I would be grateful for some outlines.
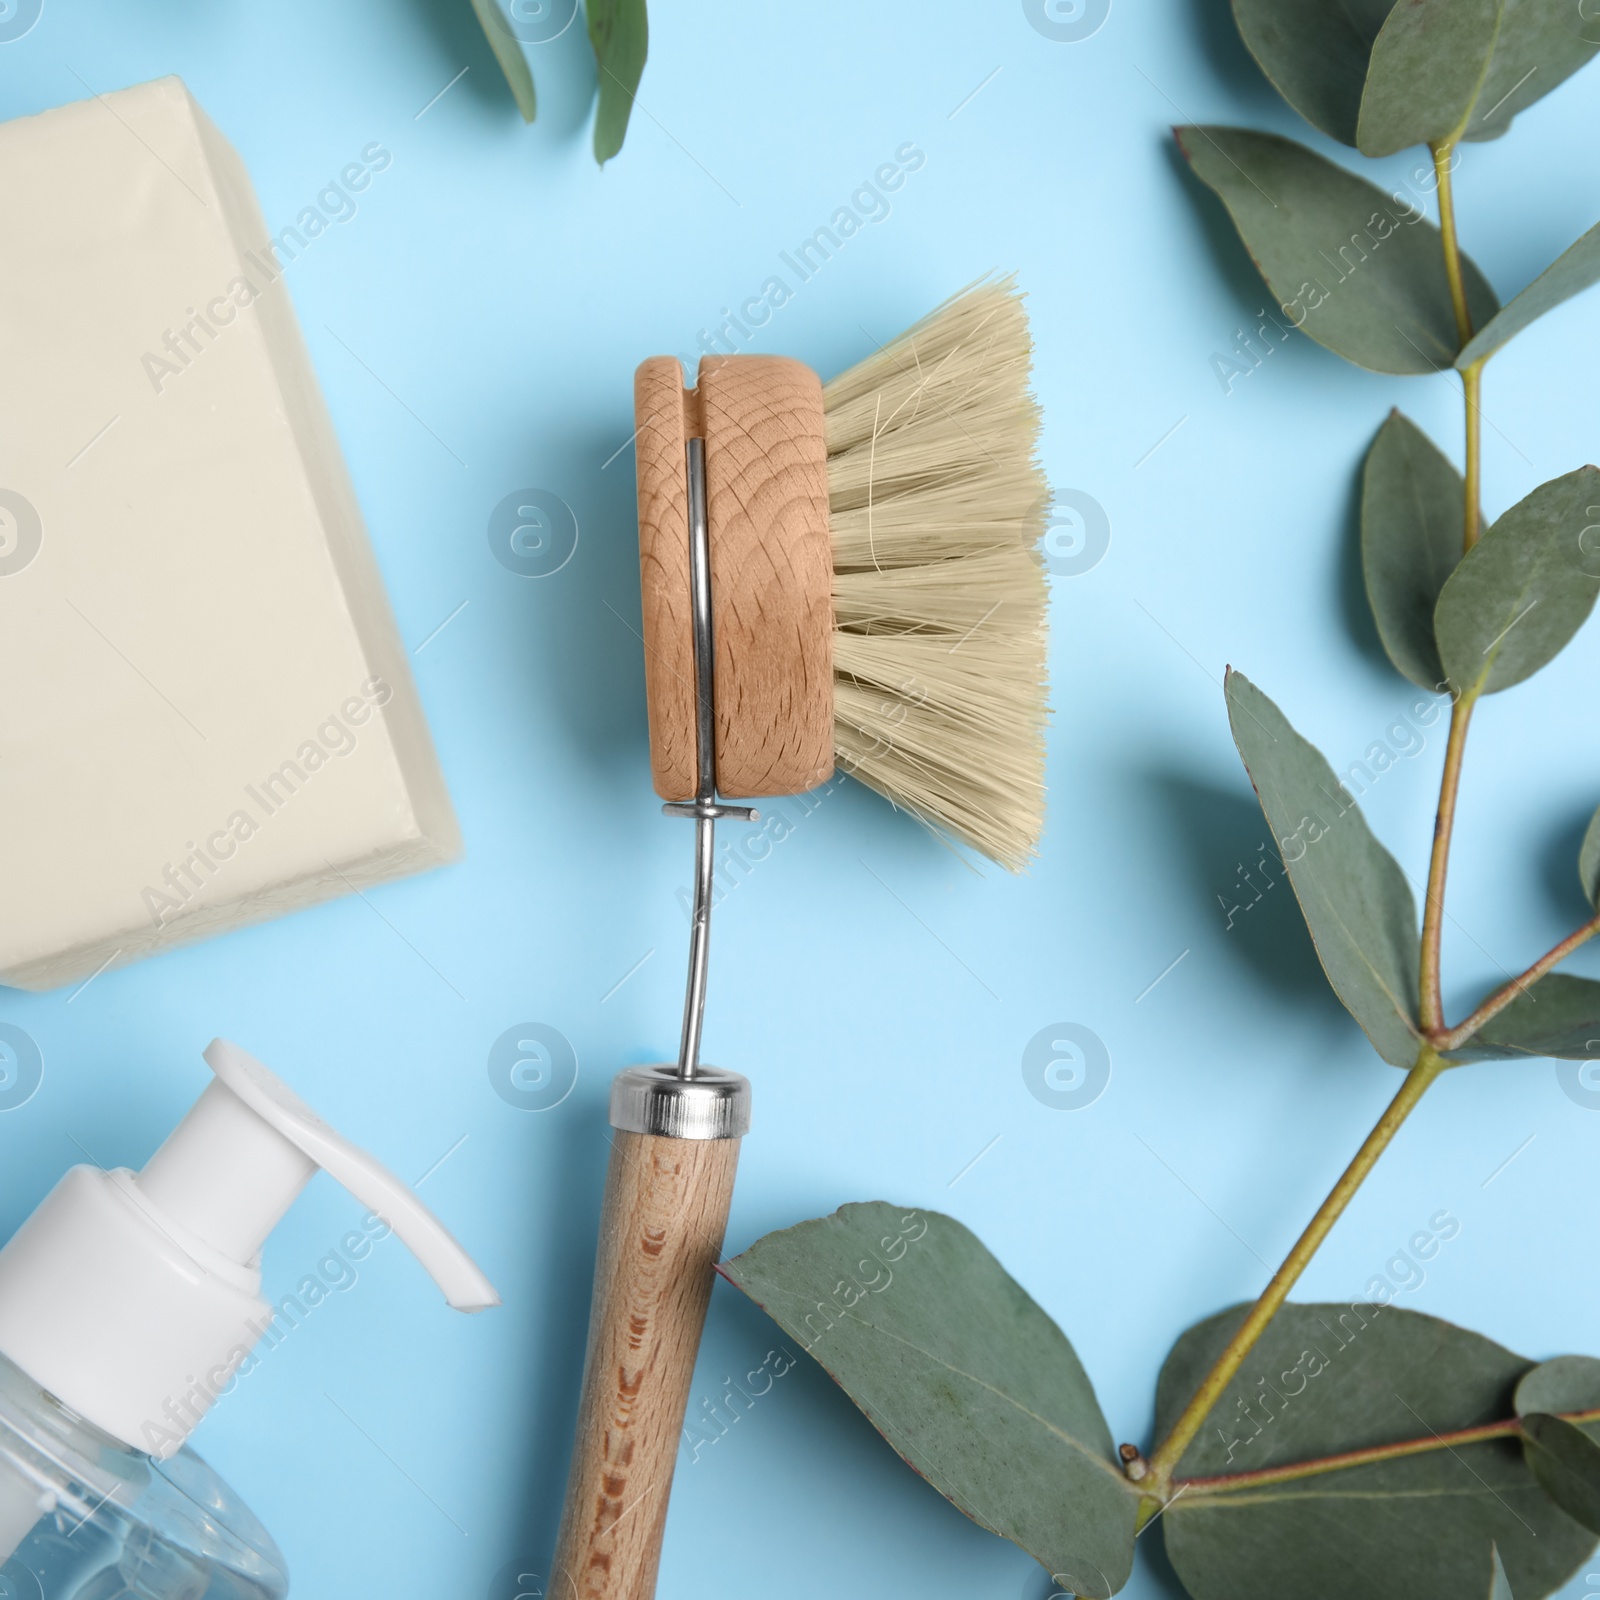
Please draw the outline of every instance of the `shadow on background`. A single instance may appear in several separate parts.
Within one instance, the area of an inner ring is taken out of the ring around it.
[[[1247,789],[1226,788],[1180,771],[1156,769],[1143,774],[1161,806],[1194,895],[1216,915],[1217,946],[1230,953],[1239,967],[1289,1005],[1323,1010],[1330,1020],[1344,1014],[1328,983],[1259,806]]]
[[[1206,240],[1206,255],[1232,299],[1244,308],[1244,315],[1252,319],[1255,308],[1274,309],[1271,293],[1245,247],[1221,200],[1195,175],[1175,138],[1169,134],[1163,142],[1167,160],[1178,184],[1191,199],[1192,213]]]
[[[1188,31],[1195,50],[1228,94],[1244,103],[1246,119],[1253,121],[1257,113],[1281,112],[1285,104],[1249,52],[1234,20],[1231,7],[1221,0],[1195,0],[1188,12]]]
[[[595,425],[578,438],[542,435],[527,444],[528,475],[547,474],[550,461],[573,463],[545,486],[565,498],[578,522],[578,545],[566,565],[550,576],[517,579],[518,606],[525,619],[515,666],[521,692],[555,717],[565,734],[561,760],[573,756],[606,779],[626,784],[648,799],[648,748],[633,451],[629,445],[631,374],[621,373],[615,422]]]
[[[1388,675],[1394,672],[1378,632],[1365,585],[1361,545],[1361,502],[1365,457],[1365,453],[1350,468],[1348,486],[1341,515],[1333,586],[1340,615],[1352,642],[1364,661]]]
[[[538,103],[538,121],[525,131],[531,144],[567,143],[578,137],[586,127],[595,93],[596,71],[581,9],[576,8],[573,20],[556,39],[523,45],[534,80]],[[468,0],[411,0],[412,9],[422,18],[439,52],[439,88],[464,67],[470,70],[453,94],[464,94],[483,117],[522,126],[522,120],[498,62]]]
[[[1571,915],[1574,925],[1592,911],[1584,899],[1578,874],[1578,863],[1583,840],[1594,813],[1586,811],[1571,813],[1552,825],[1539,857],[1539,878],[1555,905]]]
[[[519,1373],[521,1382],[506,1397],[506,1414],[525,1421],[524,1445],[518,1457],[521,1477],[514,1503],[525,1508],[524,1520],[495,1554],[493,1566],[507,1582],[496,1584],[483,1600],[514,1600],[519,1593],[557,1592],[511,1581],[520,1575],[548,1576],[555,1547],[577,1417],[610,1134],[603,1094],[578,1108],[554,1159],[528,1160],[529,1182],[521,1199],[529,1214],[561,1219],[561,1226],[550,1233],[558,1249],[543,1278],[527,1283],[521,1303],[507,1302],[505,1311],[517,1319],[519,1347],[539,1356]]]

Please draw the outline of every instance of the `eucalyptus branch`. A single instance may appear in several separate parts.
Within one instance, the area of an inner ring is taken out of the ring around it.
[[[1466,421],[1464,533],[1464,550],[1470,551],[1477,542],[1481,531],[1481,386],[1484,358],[1465,369],[1462,374]]]
[[[1169,1434],[1149,1460],[1141,1485],[1147,1492],[1140,1522],[1147,1522],[1167,1499],[1174,1469],[1212,1409],[1350,1201],[1432,1082],[1447,1065],[1430,1045],[1424,1044],[1400,1089],[1312,1219],[1177,1420]]]
[[[1462,695],[1453,704],[1426,894],[1421,951],[1420,1019],[1425,1033],[1432,1034],[1444,1027],[1441,984],[1441,949],[1445,890],[1465,745],[1476,695]],[[1442,252],[1459,342],[1464,348],[1475,332],[1466,293],[1453,190],[1454,143],[1445,142],[1432,147],[1439,199]],[[1478,538],[1480,517],[1481,431],[1480,397],[1482,362],[1464,372],[1465,440],[1463,523],[1463,551],[1471,550]]]
[[[1399,1092],[1373,1129],[1146,1466],[1141,1484],[1148,1490],[1139,1514],[1143,1526],[1168,1498],[1175,1467],[1242,1364],[1403,1122],[1447,1064],[1434,1043],[1444,1027],[1440,966],[1445,890],[1467,736],[1477,696],[1475,692],[1459,696],[1453,705],[1435,825],[1421,940],[1419,1011],[1424,1042]],[[1445,271],[1460,344],[1464,348],[1474,333],[1456,222],[1453,186],[1454,143],[1448,140],[1432,147],[1439,199],[1441,236]],[[1465,407],[1464,548],[1470,550],[1479,536],[1481,425],[1479,402],[1481,361],[1463,373]]]
[[[1431,146],[1438,193],[1445,268],[1457,329],[1459,346],[1464,348],[1473,335],[1472,321],[1466,295],[1465,282],[1456,224],[1453,190],[1453,165],[1456,147],[1454,141],[1444,141]]]
[[[1600,931],[1600,913],[1597,914],[1533,963],[1525,972],[1510,981],[1480,1004],[1474,1012],[1456,1027],[1439,1034],[1434,1041],[1437,1048],[1446,1051],[1458,1048],[1534,984]]]
[[[1381,1462],[1483,1442],[1525,1436],[1521,1417],[1513,1417],[1502,1421],[1430,1435],[1242,1473],[1176,1480],[1176,1490],[1191,1494],[1223,1494],[1278,1484]],[[1580,1411],[1556,1413],[1561,1419],[1579,1425],[1600,1421],[1600,1408]]]
[[[1476,697],[1470,694],[1457,699],[1452,708],[1424,905],[1421,947],[1420,1018],[1424,1033],[1431,1037],[1444,1027],[1441,980],[1441,944],[1448,863],[1455,821],[1466,741]]]
[[[1467,298],[1453,192],[1453,167],[1456,145],[1451,141],[1432,146],[1439,201],[1444,264],[1460,347],[1465,348],[1475,332]],[[1483,359],[1468,367],[1462,374],[1466,414],[1464,549],[1471,550],[1480,535],[1481,429],[1481,382]]]

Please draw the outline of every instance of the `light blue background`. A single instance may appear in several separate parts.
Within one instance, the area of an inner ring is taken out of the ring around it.
[[[349,461],[470,847],[465,864],[102,976],[77,997],[0,995],[45,1053],[42,1090],[0,1124],[0,1224],[9,1233],[80,1151],[138,1166],[205,1082],[198,1051],[218,1031],[260,1053],[332,1120],[413,1177],[460,1143],[424,1191],[505,1292],[504,1311],[457,1319],[391,1242],[217,1410],[198,1443],[280,1539],[302,1600],[381,1594],[485,1596],[507,1562],[540,1571],[552,1541],[576,1401],[613,1069],[672,1048],[680,1003],[690,831],[659,818],[647,774],[632,493],[631,426],[631,369],[646,354],[683,350],[909,139],[928,161],[753,343],[835,372],[980,273],[1015,268],[1031,297],[1049,479],[1100,501],[1114,533],[1100,566],[1054,585],[1049,829],[1030,877],[972,870],[864,790],[832,796],[731,893],[718,913],[707,1053],[757,1084],[729,1243],[876,1195],[950,1211],[974,1228],[1073,1337],[1117,1436],[1148,1444],[1155,1371],[1184,1326],[1257,1290],[1399,1082],[1330,999],[1282,885],[1227,931],[1220,904],[1265,833],[1229,739],[1218,680],[1225,662],[1244,667],[1342,768],[1416,698],[1379,659],[1351,554],[1357,461],[1392,403],[1459,452],[1455,383],[1365,375],[1298,337],[1225,395],[1208,364],[1265,299],[1245,256],[1173,157],[1171,121],[1238,121],[1313,141],[1246,59],[1220,4],[1121,0],[1092,40],[1050,42],[1018,5],[657,6],[641,105],[620,159],[596,171],[585,121],[593,71],[578,29],[531,52],[546,113],[524,130],[464,0],[46,2],[38,27],[0,50],[0,109],[13,116],[176,71],[241,151],[276,227],[373,139],[395,160],[288,278]],[[1580,1208],[1599,1123],[1541,1063],[1455,1073],[1432,1094],[1323,1250],[1300,1297],[1352,1297],[1442,1207],[1462,1225],[1403,1303],[1461,1321],[1533,1356],[1599,1349],[1600,1280]],[[803,1363],[698,1462],[681,1464],[664,1557],[662,1596],[1043,1596],[1042,1574],[907,1473],[821,1372]],[[1446,959],[1455,1008],[1580,920],[1570,858],[1600,785],[1590,712],[1600,641],[1593,629],[1550,671],[1481,711],[1463,801]],[[1591,71],[1464,160],[1459,182],[1465,239],[1505,296],[1600,217]],[[1490,514],[1596,454],[1600,300],[1553,314],[1490,368],[1485,492]],[[490,509],[527,485],[562,495],[582,528],[576,557],[553,578],[517,578],[488,549]],[[1060,1020],[1094,1028],[1114,1059],[1110,1088],[1086,1111],[1051,1111],[1027,1092],[1019,1065],[1026,1041]],[[512,1109],[488,1082],[490,1043],[526,1020],[560,1029],[581,1062],[575,1092],[543,1115]],[[1423,873],[1442,735],[1371,789],[1365,809],[1413,877]],[[286,1293],[356,1219],[349,1201],[318,1183],[272,1241],[268,1286]],[[719,1284],[694,1392],[701,1399],[779,1342],[763,1315]],[[1155,1552],[1126,1593],[1174,1594]]]

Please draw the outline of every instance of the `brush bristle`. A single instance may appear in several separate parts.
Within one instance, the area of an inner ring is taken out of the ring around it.
[[[835,604],[835,742],[838,764],[898,805],[1016,871],[1033,856],[1043,821],[1047,589],[1038,544],[1046,523],[1049,491],[1036,457],[1040,413],[1028,390],[1031,342],[1021,295],[1010,278],[980,282],[957,295],[889,345],[824,386]]]

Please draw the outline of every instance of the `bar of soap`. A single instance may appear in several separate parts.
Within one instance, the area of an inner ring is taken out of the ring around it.
[[[270,237],[241,161],[175,77],[0,125],[0,210],[7,241],[0,264],[0,927],[0,983],[36,990],[83,980],[110,965],[452,859],[460,836],[350,482],[283,284],[296,236]],[[365,188],[390,161],[382,145],[368,145],[357,160]]]

